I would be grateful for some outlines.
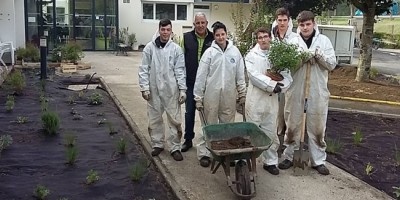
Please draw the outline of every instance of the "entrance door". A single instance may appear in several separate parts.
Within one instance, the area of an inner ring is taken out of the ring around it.
[[[92,0],[75,0],[75,18],[74,16],[75,27],[74,34],[76,42],[77,43],[85,50],[92,50],[93,48],[93,40],[94,32],[92,28],[93,20],[92,14],[93,12],[93,5]]]

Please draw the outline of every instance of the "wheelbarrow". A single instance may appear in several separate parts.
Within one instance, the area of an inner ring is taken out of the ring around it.
[[[242,200],[246,200],[255,197],[256,193],[256,158],[260,156],[262,152],[268,149],[271,145],[272,141],[256,124],[248,122],[242,122],[227,123],[207,125],[203,111],[201,111],[201,117],[204,124],[202,129],[206,143],[206,148],[210,151],[212,156],[211,173],[215,174],[219,167],[222,166],[227,179],[228,186],[232,192]],[[249,140],[252,147],[248,147],[220,150],[213,149],[211,143],[214,141],[228,140],[236,137],[240,137]],[[235,180],[231,179],[230,163],[236,161],[235,168]],[[245,121],[245,117],[243,117],[244,121]]]

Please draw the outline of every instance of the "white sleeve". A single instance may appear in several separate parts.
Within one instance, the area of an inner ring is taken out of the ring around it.
[[[199,64],[197,72],[196,79],[193,91],[195,101],[201,101],[203,100],[206,87],[206,83],[209,72],[210,67],[211,63],[211,57],[212,52],[210,48],[208,49],[207,49],[201,58],[199,62]]]
[[[264,74],[266,72],[262,72],[257,68],[255,59],[256,60],[257,59],[254,53],[250,52],[250,53],[246,55],[245,60],[247,70],[250,82],[256,87],[264,91],[272,93],[277,83],[278,82],[274,81],[269,77]],[[268,63],[267,61],[266,65],[270,65],[269,61]]]
[[[186,69],[185,64],[184,55],[180,47],[177,44],[176,50],[176,54],[174,66],[174,71],[178,86],[179,90],[185,90],[187,89],[186,84]]]
[[[329,71],[333,70],[336,66],[337,63],[334,49],[329,39],[325,36],[321,38],[321,43],[323,43],[322,45],[324,48],[320,50],[322,58],[321,59],[317,59],[317,61],[320,67],[322,67],[327,70]]]
[[[138,71],[139,81],[140,91],[148,91],[150,90],[149,86],[150,82],[149,83],[150,73],[151,54],[151,50],[149,46],[147,44],[143,51],[142,56],[142,62],[140,66],[139,67],[139,73]]]

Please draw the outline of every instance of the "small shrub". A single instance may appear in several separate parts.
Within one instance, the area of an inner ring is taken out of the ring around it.
[[[360,128],[357,127],[355,131],[354,133],[353,131],[353,141],[355,145],[360,146],[363,139],[363,136]]]
[[[116,134],[117,132],[114,127],[112,123],[110,122],[107,123],[109,130],[109,134],[112,135]]]
[[[373,172],[374,167],[372,166],[370,162],[367,163],[369,164],[367,164],[365,169],[366,175],[370,176]]]
[[[37,185],[35,190],[34,191],[34,197],[36,197],[38,199],[42,200],[46,199],[46,197],[50,194],[50,190],[44,186],[42,185]]]
[[[98,171],[95,171],[92,169],[88,171],[88,176],[86,178],[86,184],[90,185],[91,184],[92,184],[96,182],[100,179],[100,177],[97,172]]]
[[[54,48],[53,49],[51,55],[50,61],[51,60],[53,62],[61,62],[62,60],[62,54],[63,46],[58,46]]]
[[[75,146],[76,142],[76,136],[74,134],[70,133],[66,133],[65,136],[65,146],[70,147],[71,147]]]
[[[84,95],[84,92],[82,91],[81,90],[78,94],[78,98],[81,99],[83,99]]]
[[[58,114],[54,112],[50,111],[46,111],[42,114],[42,118],[41,116],[43,126],[46,132],[47,133],[51,135],[55,135],[56,134],[58,129],[59,129],[60,121]]]
[[[6,83],[12,87],[13,89],[17,94],[21,94],[26,85],[25,81],[25,77],[20,70],[15,70],[10,74],[6,80]]]
[[[13,139],[11,135],[1,135],[0,138],[0,153],[8,147],[13,143]]]
[[[96,92],[92,94],[91,95],[89,99],[89,104],[92,105],[98,105],[102,104],[102,100],[103,98],[101,94]]]
[[[369,75],[371,79],[374,79],[378,76],[379,72],[376,68],[371,68],[370,70],[370,74]]]
[[[15,104],[15,97],[12,95],[8,95],[7,97],[6,106],[6,110],[7,112],[11,112],[14,108]]]
[[[66,152],[67,160],[67,164],[72,165],[75,163],[78,153],[78,151],[76,147],[74,146],[72,147],[68,147]]]
[[[16,55],[17,60],[19,60],[19,61],[23,59],[26,53],[26,49],[24,48],[18,47],[20,48],[17,48],[15,53]]]
[[[24,124],[28,122],[28,118],[23,116],[18,116],[17,119],[17,123],[20,124]]]
[[[327,139],[326,144],[327,142],[326,152],[334,154],[339,151],[342,146],[341,141],[340,143],[340,139]]]
[[[131,180],[135,182],[140,181],[146,172],[147,166],[147,160],[143,159],[141,159],[133,165],[130,171],[130,176]]]
[[[117,144],[117,149],[120,154],[125,154],[127,146],[127,141],[122,137],[121,137]]]
[[[396,187],[394,186],[392,187],[394,191],[392,192],[395,194],[396,198],[400,198],[400,187]]]
[[[84,57],[82,50],[82,47],[77,43],[71,42],[62,47],[61,54],[63,60],[71,61],[71,62],[75,63],[80,60]]]
[[[25,45],[27,46],[26,47],[25,52],[23,58],[23,59],[28,62],[38,62],[40,59],[40,55],[39,48],[34,45],[34,44],[29,43]]]

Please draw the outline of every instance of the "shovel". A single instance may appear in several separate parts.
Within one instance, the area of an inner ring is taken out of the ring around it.
[[[300,139],[300,143],[299,150],[295,150],[294,152],[293,161],[294,175],[306,175],[308,174],[310,154],[308,150],[304,150],[304,138],[306,130],[306,116],[307,112],[308,102],[310,79],[310,73],[311,67],[310,62],[307,62],[306,77],[306,83],[304,87],[305,92],[304,97],[304,111],[302,121],[302,126]]]

